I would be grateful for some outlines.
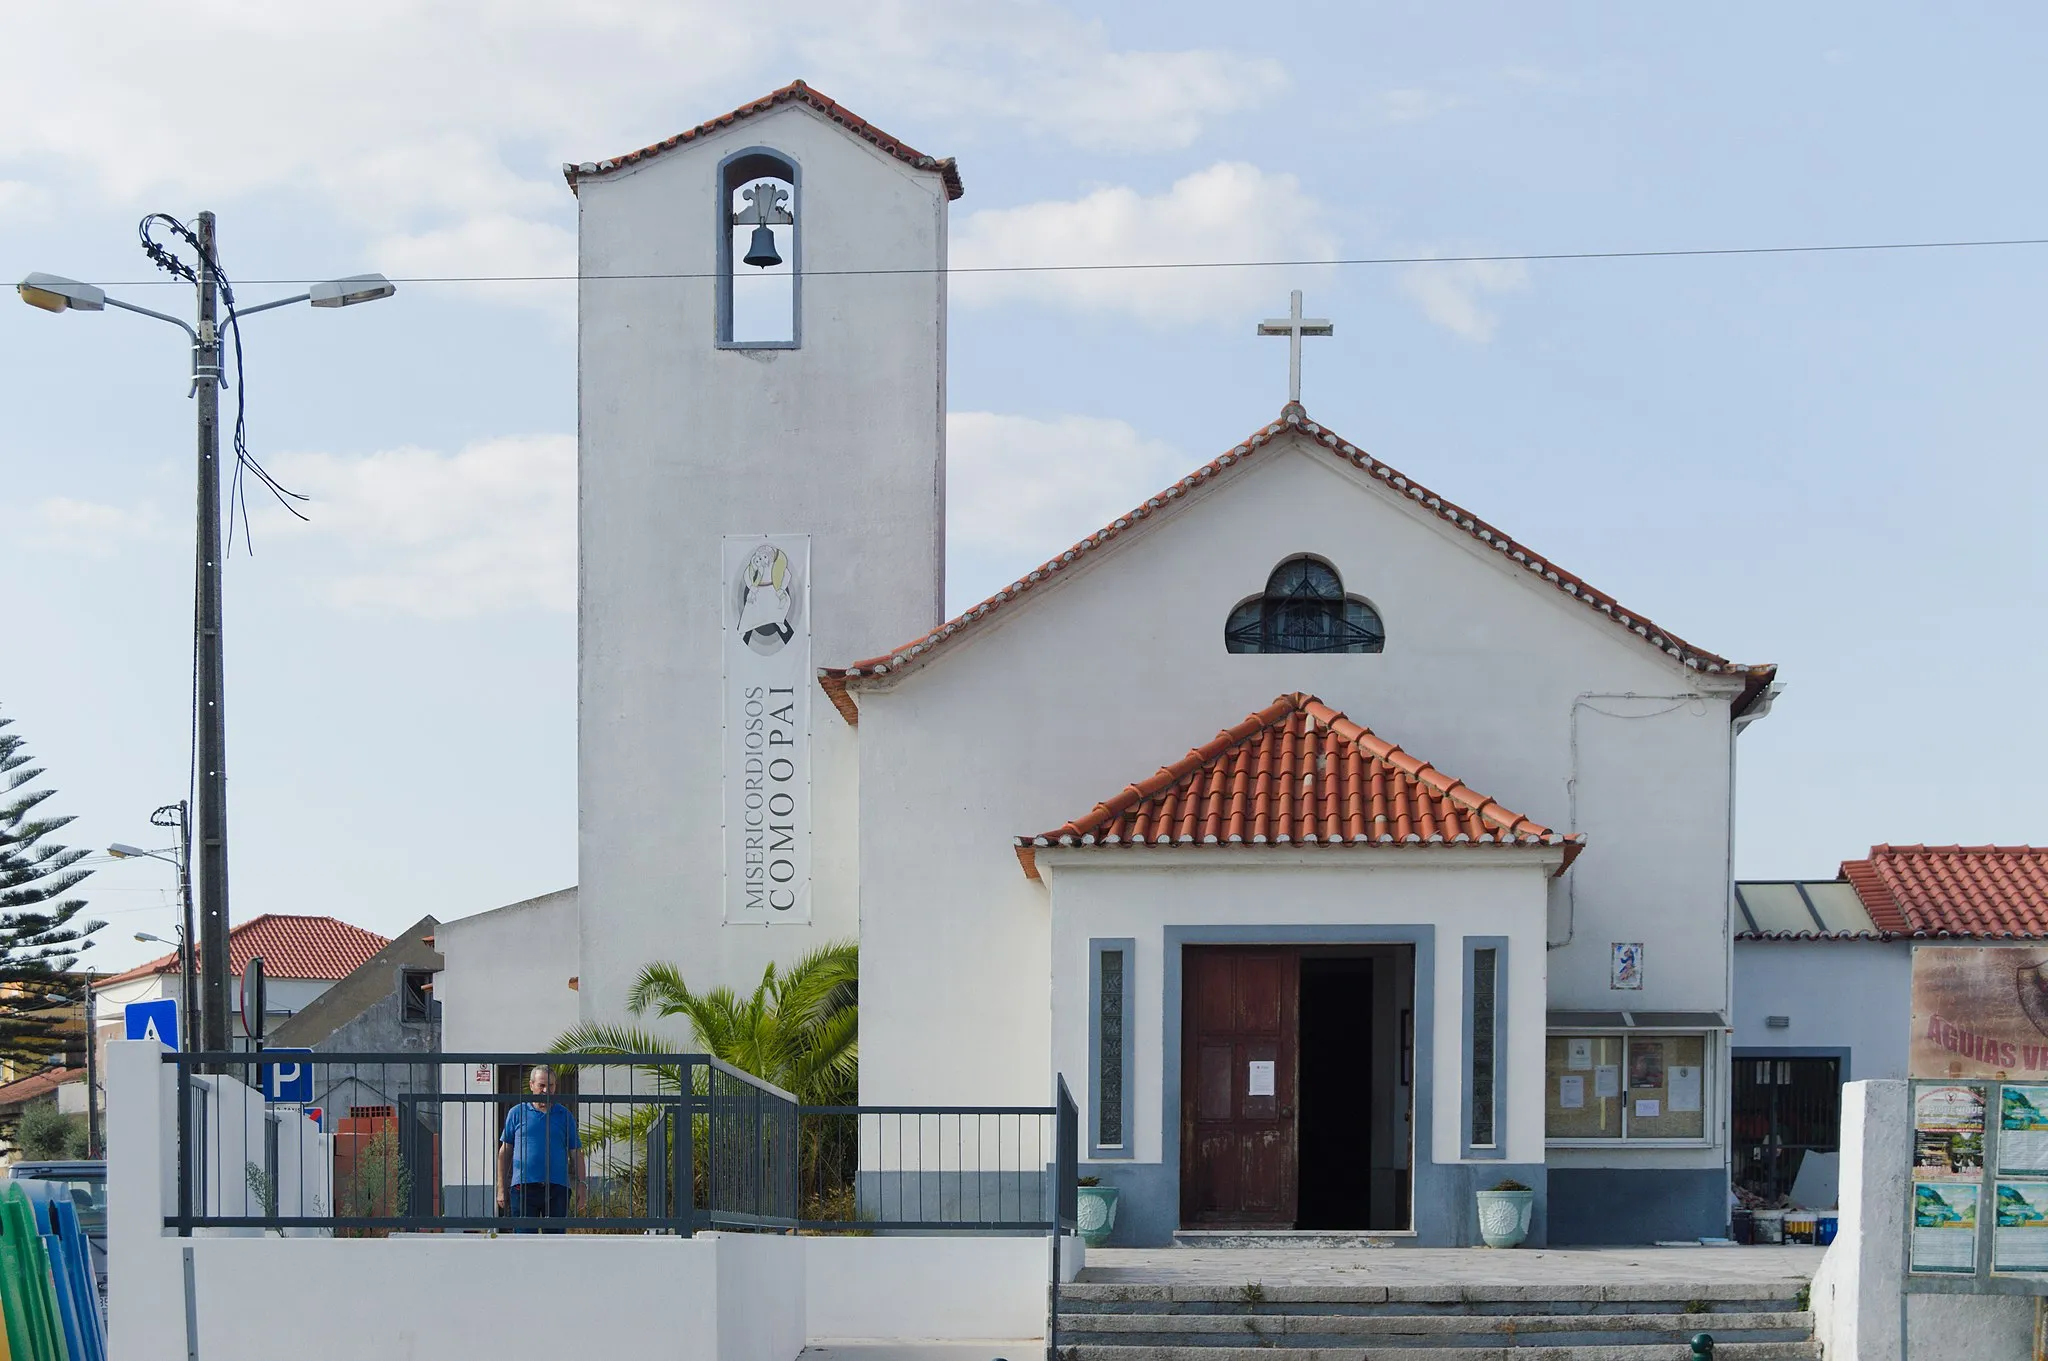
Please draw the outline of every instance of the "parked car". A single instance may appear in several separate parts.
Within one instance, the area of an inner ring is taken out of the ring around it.
[[[105,1316],[107,1295],[107,1197],[106,1164],[103,1160],[16,1162],[7,1169],[9,1179],[22,1187],[29,1198],[48,1202],[67,1198],[74,1208],[90,1248],[103,1320]]]

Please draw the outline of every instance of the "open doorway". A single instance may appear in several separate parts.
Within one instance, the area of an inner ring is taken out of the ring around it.
[[[1300,1188],[1296,1227],[1303,1229],[1400,1231],[1411,1228],[1412,948],[1403,946],[1372,946],[1327,952],[1303,951],[1299,996]]]
[[[1182,1224],[1189,1226],[1397,1232],[1412,1229],[1414,949],[1410,945],[1310,946],[1188,946],[1184,957],[1182,1127]]]

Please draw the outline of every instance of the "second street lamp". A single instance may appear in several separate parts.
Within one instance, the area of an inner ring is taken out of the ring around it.
[[[159,266],[192,282],[196,296],[196,324],[116,299],[97,286],[43,273],[31,273],[16,287],[24,302],[46,311],[101,311],[110,306],[178,325],[192,339],[191,394],[197,398],[197,528],[195,544],[195,696],[200,1006],[197,1049],[219,1053],[229,1050],[229,927],[221,567],[222,529],[219,396],[224,380],[221,304],[227,303],[226,325],[234,328],[241,318],[302,301],[324,309],[390,297],[396,287],[379,275],[364,275],[312,285],[304,293],[240,308],[219,266],[213,213],[201,212],[193,230],[157,214],[143,220],[143,246]],[[197,258],[189,268],[149,237],[151,228],[163,222],[190,245]]]

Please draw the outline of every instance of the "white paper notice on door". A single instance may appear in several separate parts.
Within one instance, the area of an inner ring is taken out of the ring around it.
[[[1657,1099],[1638,1099],[1635,1103],[1635,1114],[1637,1118],[1647,1119],[1658,1118],[1661,1113],[1661,1101]]]
[[[1595,1099],[1612,1099],[1620,1096],[1620,1070],[1618,1065],[1598,1065],[1595,1070]]]
[[[1578,1072],[1594,1068],[1592,1040],[1586,1036],[1567,1039],[1567,1068]]]
[[[1566,1110],[1576,1110],[1583,1109],[1585,1104],[1585,1078],[1581,1075],[1564,1075],[1559,1078],[1559,1108]]]
[[[1249,1064],[1247,1095],[1254,1097],[1272,1097],[1275,1093],[1275,1062],[1268,1060],[1251,1060]]]
[[[1668,1069],[1667,1079],[1669,1084],[1669,1108],[1672,1113],[1699,1112],[1702,1108],[1702,1069],[1697,1066],[1673,1066]]]

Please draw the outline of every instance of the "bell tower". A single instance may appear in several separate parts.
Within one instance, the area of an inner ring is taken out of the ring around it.
[[[652,961],[676,963],[692,987],[752,988],[765,965],[859,933],[855,736],[815,688],[814,667],[868,655],[928,631],[942,620],[947,212],[962,190],[953,162],[921,155],[800,83],[630,155],[564,167],[579,202],[579,996],[585,1019],[618,1020],[633,977]]]

